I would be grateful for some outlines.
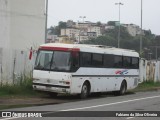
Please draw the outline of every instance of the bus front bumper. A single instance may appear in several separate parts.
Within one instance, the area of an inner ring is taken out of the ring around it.
[[[70,93],[70,86],[57,85],[47,84],[37,83],[33,83],[33,85],[32,85],[34,90],[43,91],[51,92],[62,93]]]

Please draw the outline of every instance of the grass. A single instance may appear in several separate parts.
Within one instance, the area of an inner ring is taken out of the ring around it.
[[[4,84],[0,86],[0,98],[5,99],[12,99],[12,98],[14,99],[21,98],[25,99],[26,98],[38,97],[39,95],[39,97],[43,95],[42,94],[37,92],[33,90],[32,85],[32,79],[30,79],[26,78],[23,82],[13,85],[9,84]],[[12,104],[3,104],[3,101],[1,105],[0,103],[0,110],[12,108],[19,108],[23,107],[34,106],[31,104],[20,104],[15,102],[12,106]]]
[[[20,83],[15,85],[11,85],[7,84],[3,85],[0,86],[0,97],[27,97],[44,96],[44,94],[42,93],[37,92],[33,90],[32,85],[32,79],[30,79],[26,78],[23,82]],[[136,88],[133,90],[131,90],[132,92],[145,91],[155,90],[160,89],[160,82],[147,81],[147,82],[140,83],[137,88]]]
[[[15,98],[15,99],[17,98],[21,98],[26,99],[24,98],[40,97],[45,96],[45,94],[44,93],[40,93],[33,90],[32,85],[32,80],[30,79],[25,79],[23,82],[15,85],[11,85],[7,84],[3,85],[0,86],[0,98],[6,99]],[[142,92],[147,91],[156,90],[160,89],[160,82],[147,81],[147,82],[140,83],[137,88],[134,88],[136,89],[129,91],[132,92],[137,92],[144,91]],[[34,102],[33,104],[18,104],[20,103],[14,104],[16,103],[12,104],[2,104],[4,103],[0,104],[0,110],[11,108],[19,108],[24,107],[35,106]]]
[[[149,81],[145,81],[147,82],[140,83],[137,88],[136,88],[133,90],[132,91],[134,92],[147,91],[157,90],[160,89],[160,82]]]
[[[29,79],[26,78],[23,82],[15,85],[5,84],[0,86],[0,97],[9,97],[13,96],[11,97],[18,96],[23,96],[21,97],[28,96],[38,96],[39,94],[39,93],[33,90],[32,85],[32,81],[33,80]]]

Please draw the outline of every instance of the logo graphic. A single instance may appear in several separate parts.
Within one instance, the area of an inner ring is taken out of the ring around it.
[[[114,74],[119,75],[124,75],[128,74],[128,70],[118,70],[114,72],[116,73]]]
[[[11,117],[11,112],[2,112],[2,117]]]
[[[23,118],[26,117],[24,118],[29,117],[27,118],[32,117],[42,117],[42,113],[38,112],[29,112],[25,111],[27,112],[2,112],[0,113],[0,117],[7,118],[7,119],[10,118]]]

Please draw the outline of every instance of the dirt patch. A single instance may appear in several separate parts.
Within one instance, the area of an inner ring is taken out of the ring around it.
[[[64,95],[60,95],[55,98],[49,97],[50,96],[36,97],[22,97],[24,96],[18,97],[13,96],[7,97],[0,97],[0,110],[5,109],[14,108],[25,107],[34,106],[49,105],[58,104],[62,103],[78,101],[83,100],[81,99],[77,96],[67,95],[68,96]],[[103,93],[105,94],[97,95],[99,96],[92,94],[94,95],[92,95],[87,99],[101,98],[109,96],[115,96],[111,93]],[[142,91],[140,92],[155,90],[160,90],[160,87],[154,87],[154,88],[147,90],[137,90],[129,91],[125,94],[135,94],[133,93],[138,92]]]
[[[4,98],[0,97],[0,107],[1,111],[3,109],[16,108],[23,107],[36,106],[47,105],[58,104],[62,103],[71,102],[79,100],[80,99],[74,96],[57,96],[56,98],[48,97],[44,96],[46,97],[2,97]]]
[[[41,104],[56,104],[66,102],[65,100],[54,99],[44,98],[0,98],[0,105],[13,105],[22,104],[20,105],[29,104],[27,105],[32,104],[36,104],[34,105],[38,104],[36,105]]]

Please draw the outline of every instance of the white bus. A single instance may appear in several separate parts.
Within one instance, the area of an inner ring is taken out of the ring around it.
[[[138,84],[139,76],[139,54],[132,50],[121,49],[110,47],[99,45],[94,45],[72,44],[48,43],[50,44],[45,44],[40,46],[38,52],[33,73],[33,90],[46,91],[52,95],[56,95],[59,93],[79,94],[81,98],[86,98],[91,93],[98,93],[112,91],[114,93],[122,95],[125,94],[126,90],[135,88]]]

